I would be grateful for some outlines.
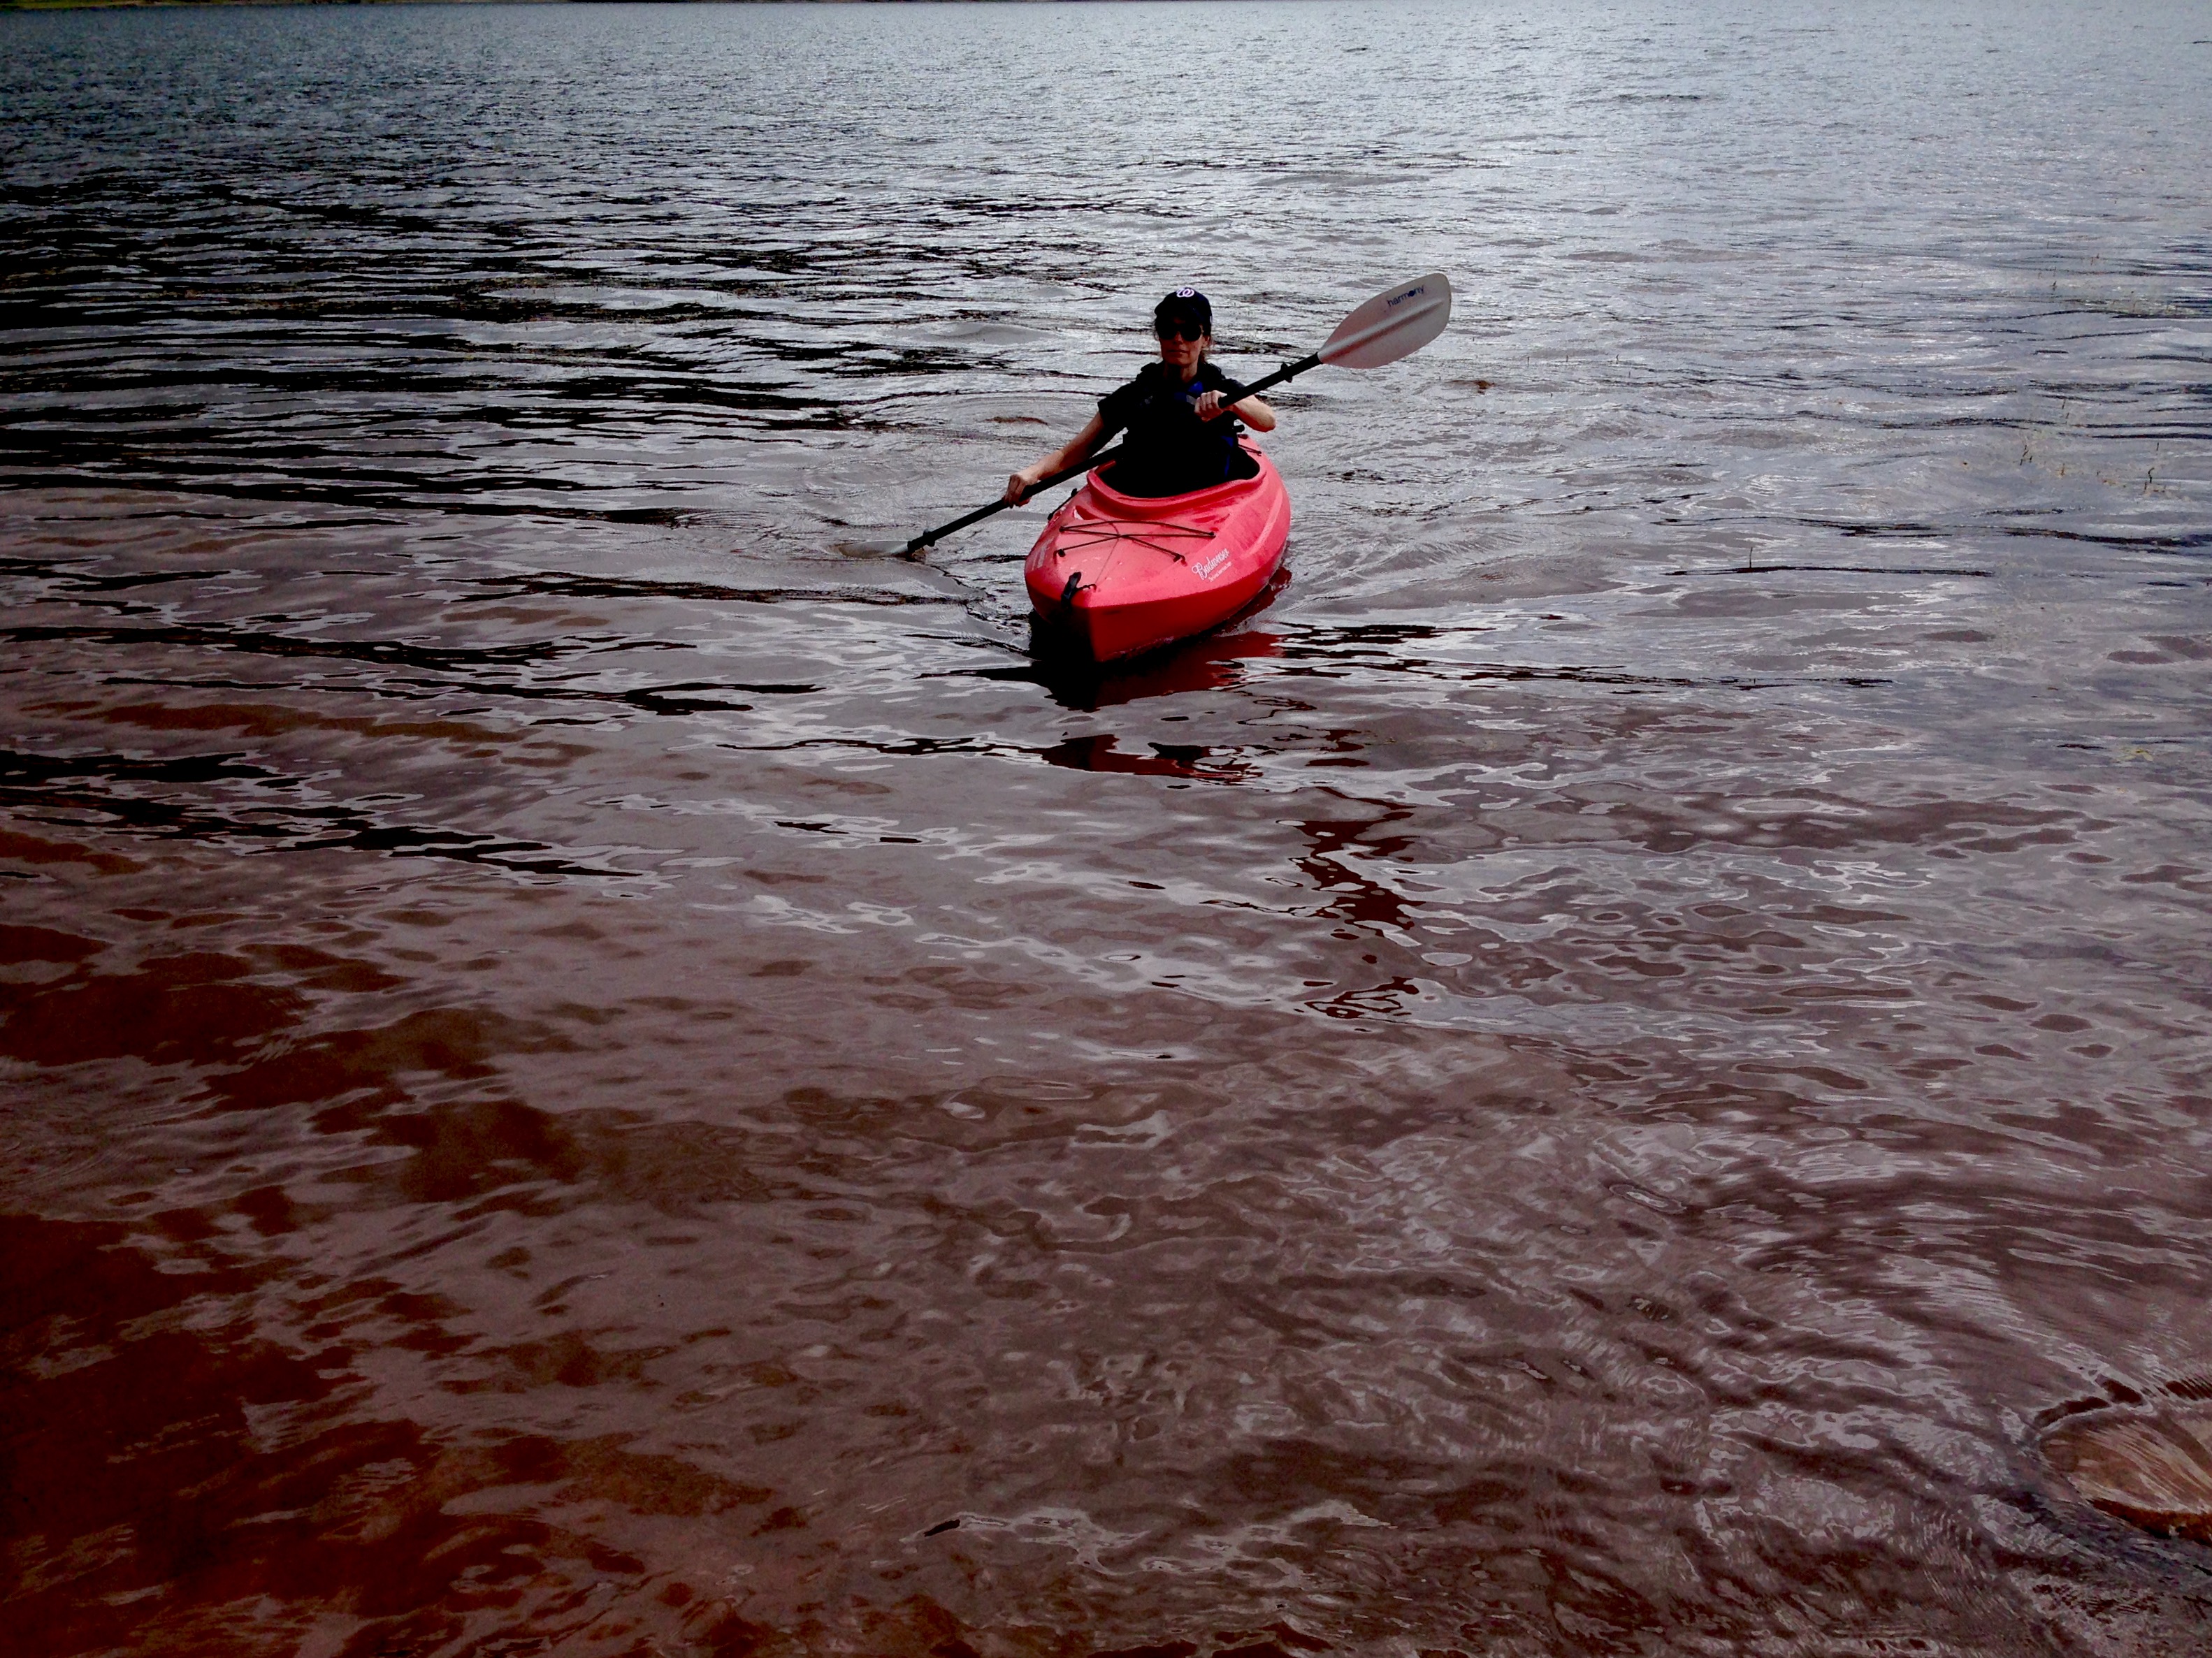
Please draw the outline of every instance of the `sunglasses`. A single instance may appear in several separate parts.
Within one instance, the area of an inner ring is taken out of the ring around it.
[[[1206,337],[1208,329],[1193,319],[1159,320],[1155,325],[1156,337],[1162,341],[1177,339],[1195,342]]]

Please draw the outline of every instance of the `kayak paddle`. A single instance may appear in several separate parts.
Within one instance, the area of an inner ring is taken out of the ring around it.
[[[1419,350],[1440,334],[1450,316],[1451,290],[1446,276],[1437,272],[1392,288],[1374,296],[1346,315],[1321,349],[1243,387],[1231,384],[1222,391],[1223,410],[1324,363],[1363,370],[1385,366]],[[899,544],[885,543],[881,550],[915,558],[944,537],[1103,464],[1121,453],[1126,445],[1116,443],[1037,482],[1016,503],[1001,499]]]

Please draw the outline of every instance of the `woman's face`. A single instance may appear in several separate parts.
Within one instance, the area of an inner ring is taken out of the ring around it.
[[[1210,333],[1197,331],[1199,325],[1186,319],[1160,323],[1156,328],[1161,361],[1188,380],[1211,343]]]

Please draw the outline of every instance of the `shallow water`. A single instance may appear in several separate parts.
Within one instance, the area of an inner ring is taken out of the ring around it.
[[[2201,8],[1310,5],[240,9],[0,16],[0,512],[5,512],[0,1528],[26,1649],[70,1653],[1756,1654],[2195,1652],[2212,1604],[2212,1552],[2100,1513],[2043,1454],[2047,1430],[2210,1396],[2212,434],[2212,27]],[[1031,652],[1018,567],[1038,514],[1000,516],[913,564],[840,553],[976,505],[1138,362],[1156,293],[1188,279],[1213,295],[1232,373],[1306,351],[1370,292],[1435,268],[1460,288],[1453,330],[1405,364],[1300,380],[1270,445],[1296,501],[1290,583],[1229,634],[1103,677]]]

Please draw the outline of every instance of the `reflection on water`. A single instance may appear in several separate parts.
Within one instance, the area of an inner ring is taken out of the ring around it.
[[[2207,626],[2207,52],[2188,9],[1674,15],[1316,3],[1301,7],[236,9],[0,17],[5,739],[0,739],[0,1444],[11,1622],[38,1653],[1386,1654],[2194,1652],[2212,1595],[2190,1479],[2208,1381]],[[1031,641],[1018,572],[1036,515],[1006,514],[912,562],[841,553],[975,505],[1137,361],[1157,290],[1190,279],[1214,295],[1231,372],[1302,352],[1393,275],[1441,267],[1465,296],[1455,330],[1405,365],[1302,380],[1274,444],[1297,506],[1289,582],[1224,634],[1103,675]]]

